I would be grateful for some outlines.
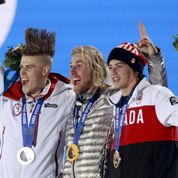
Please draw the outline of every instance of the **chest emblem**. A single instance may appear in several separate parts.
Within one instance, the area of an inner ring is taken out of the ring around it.
[[[20,103],[16,103],[13,107],[13,111],[12,112],[14,116],[17,116],[21,113],[22,109],[22,105]]]

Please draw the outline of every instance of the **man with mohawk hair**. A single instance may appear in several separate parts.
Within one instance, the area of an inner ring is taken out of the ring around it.
[[[15,82],[0,98],[0,141],[1,139],[0,148],[0,178],[55,178],[62,166],[62,162],[64,141],[64,132],[67,118],[72,106],[74,98],[74,94],[70,87],[68,79],[67,79],[59,74],[50,73],[50,71],[55,50],[55,34],[41,29],[28,28],[25,32],[25,39],[26,43],[23,52],[20,64],[20,81]],[[1,81],[0,91],[3,91],[3,85]],[[3,70],[0,70],[2,80],[3,74]]]

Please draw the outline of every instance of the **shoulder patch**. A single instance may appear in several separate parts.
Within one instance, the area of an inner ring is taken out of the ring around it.
[[[171,105],[173,105],[178,104],[178,98],[174,96],[172,97],[170,97],[170,101]]]

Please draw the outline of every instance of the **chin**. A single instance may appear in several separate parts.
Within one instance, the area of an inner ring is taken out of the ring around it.
[[[22,88],[22,92],[25,94],[29,93],[28,92],[28,91]]]
[[[80,92],[80,90],[76,88],[73,89],[76,94],[79,94]]]
[[[74,89],[74,91],[76,94],[80,94],[85,93],[85,91],[81,89]]]
[[[24,94],[27,94],[32,92],[27,88],[25,87],[22,87],[22,90]]]
[[[120,89],[120,85],[116,84],[114,84],[114,88],[116,89]]]

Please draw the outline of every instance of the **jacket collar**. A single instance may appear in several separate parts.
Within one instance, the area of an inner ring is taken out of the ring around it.
[[[22,91],[22,85],[20,80],[16,82],[2,95],[4,96],[15,100],[19,100],[23,97],[24,93]],[[61,81],[65,83],[69,83],[69,79],[66,78],[60,74],[54,73],[50,73],[48,79],[50,80],[51,84],[49,88],[48,89],[47,94],[46,92],[44,96],[45,98],[45,99],[49,97],[52,93],[54,91],[55,87],[59,80],[60,81]]]
[[[142,96],[143,91],[147,86],[152,85],[146,80],[145,76],[139,83],[136,87],[130,100],[129,99],[129,103],[138,98],[141,96]],[[118,103],[122,95],[121,90],[117,90],[119,91],[115,93],[109,97],[110,100],[114,105]]]

